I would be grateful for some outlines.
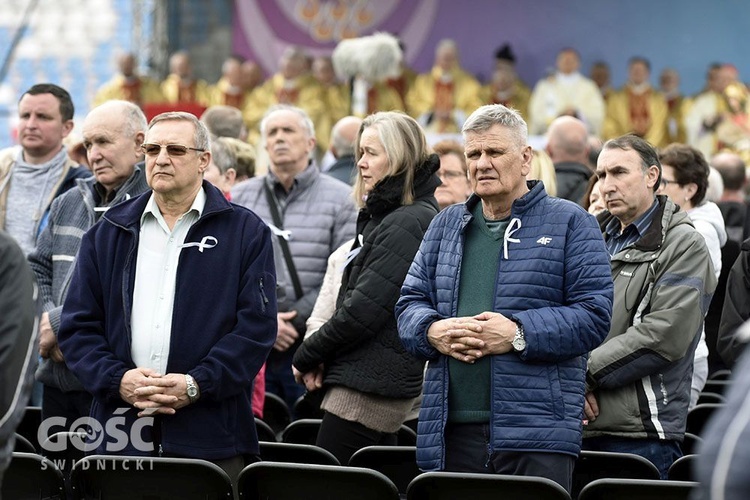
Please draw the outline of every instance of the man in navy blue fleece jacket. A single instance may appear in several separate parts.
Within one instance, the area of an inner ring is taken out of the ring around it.
[[[106,430],[95,451],[109,454],[182,456],[212,460],[234,477],[244,465],[246,456],[258,454],[258,442],[251,409],[252,383],[273,344],[276,333],[275,273],[269,228],[250,211],[227,202],[222,193],[201,178],[211,159],[206,127],[188,113],[165,113],[151,120],[142,149],[146,156],[146,175],[151,191],[109,209],[82,241],[74,276],[64,305],[58,341],[70,368],[94,397],[91,416]],[[109,431],[116,421],[128,439]]]

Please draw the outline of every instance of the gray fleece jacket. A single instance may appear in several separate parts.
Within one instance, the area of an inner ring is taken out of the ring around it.
[[[97,212],[93,193],[95,178],[78,179],[76,187],[54,200],[51,206],[48,224],[39,237],[36,249],[27,257],[37,279],[44,311],[49,313],[50,324],[56,336],[59,329],[62,308],[74,270],[76,256],[83,236],[98,220],[102,212]],[[44,384],[58,388],[63,391],[84,390],[77,378],[69,371],[65,363],[59,363],[44,358],[37,371],[36,378]],[[109,205],[111,206],[149,190],[141,164],[136,165],[133,173],[117,191],[115,197]]]

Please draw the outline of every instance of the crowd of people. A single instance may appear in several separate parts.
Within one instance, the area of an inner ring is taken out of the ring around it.
[[[118,415],[141,436],[114,450],[109,439],[99,442],[97,453],[200,458],[213,461],[234,477],[260,454],[253,415],[262,416],[265,391],[279,395],[291,409],[302,398],[314,399],[324,414],[317,442],[344,464],[362,446],[395,443],[395,434],[404,422],[417,421],[417,459],[420,469],[544,476],[572,491],[573,466],[581,449],[636,453],[652,461],[663,478],[681,453],[688,412],[697,402],[709,373],[738,363],[748,336],[742,324],[750,317],[750,220],[746,198],[747,91],[731,64],[711,66],[705,92],[693,98],[680,96],[674,70],[661,73],[662,91],[650,86],[650,62],[640,56],[630,59],[628,81],[619,91],[609,88],[606,63],[596,63],[591,80],[581,75],[579,54],[567,47],[558,54],[557,71],[529,89],[517,78],[511,47],[500,47],[492,82],[484,86],[460,67],[456,44],[446,39],[437,45],[433,70],[418,76],[400,63],[377,79],[357,74],[344,83],[336,80],[336,56],[312,58],[295,46],[284,52],[277,73],[264,82],[258,65],[233,55],[224,62],[222,79],[213,86],[193,78],[187,53],[173,54],[168,78],[160,85],[137,73],[133,55],[121,56],[118,75],[97,94],[78,141],[69,141],[75,108],[68,92],[54,84],[36,84],[19,98],[19,145],[0,151],[0,224],[3,255],[0,278],[0,344],[14,343],[13,362],[2,362],[2,409],[10,416],[0,430],[0,478],[13,442],[8,432],[31,397],[29,367],[40,357],[36,375],[44,418],[93,416],[101,425]],[[711,484],[713,462],[703,461],[704,486]],[[532,149],[528,135],[544,136],[544,148]],[[150,105],[173,105],[147,120]],[[23,349],[38,332],[38,354]]]

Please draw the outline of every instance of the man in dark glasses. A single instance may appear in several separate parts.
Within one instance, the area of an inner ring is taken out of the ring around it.
[[[252,384],[276,338],[275,274],[270,229],[251,211],[229,203],[220,191],[202,178],[211,158],[209,135],[205,125],[188,112],[158,114],[149,124],[144,145],[146,178],[152,191],[110,209],[84,237],[62,317],[59,342],[69,366],[93,395],[92,420],[106,430],[97,444],[96,453],[199,458],[215,462],[236,479],[249,455],[258,455],[258,440],[251,408]],[[119,432],[109,432],[115,421]]]

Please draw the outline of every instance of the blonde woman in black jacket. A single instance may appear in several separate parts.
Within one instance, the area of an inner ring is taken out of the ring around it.
[[[394,308],[401,286],[426,230],[439,208],[433,192],[440,183],[436,173],[439,167],[439,157],[429,154],[423,131],[415,120],[402,113],[384,112],[368,116],[361,126],[355,146],[358,175],[354,188],[355,201],[360,208],[357,224],[357,235],[349,253],[333,317],[303,343],[295,355],[293,363],[297,380],[304,383],[309,391],[325,390],[322,406],[325,413],[316,444],[330,451],[345,465],[356,450],[369,445],[395,444],[395,433],[411,411],[413,400],[421,391],[423,364],[407,353],[400,342],[394,315]]]

